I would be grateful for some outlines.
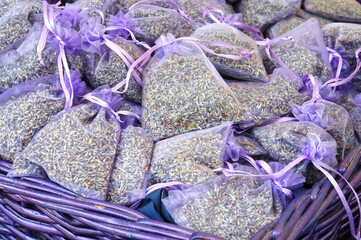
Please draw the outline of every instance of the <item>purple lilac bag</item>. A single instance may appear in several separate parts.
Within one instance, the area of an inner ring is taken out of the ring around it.
[[[232,122],[228,122],[221,125],[207,129],[200,130],[187,133],[176,136],[160,141],[155,144],[150,172],[150,176],[148,185],[153,185],[159,183],[165,183],[173,181],[179,181],[188,184],[197,184],[209,180],[217,175],[211,170],[222,167],[224,159],[230,158],[233,155],[231,150],[237,148],[233,145],[237,143],[233,136]]]
[[[243,106],[252,116],[253,121],[257,124],[262,124],[274,120],[291,113],[291,104],[301,104],[310,99],[311,98],[307,92],[299,92],[303,86],[303,81],[286,68],[277,68],[271,76],[271,81],[268,83],[251,83],[231,81],[227,82],[229,86]]]
[[[141,118],[142,114],[142,110],[141,106],[129,101],[124,100],[122,103],[122,105],[116,110],[119,111],[126,111],[131,112],[135,114]],[[125,115],[121,115],[120,117],[121,123],[120,121],[120,125],[122,129],[126,129],[128,126],[141,127],[141,123],[140,120],[133,116]]]
[[[121,11],[126,13],[133,5],[139,2],[146,3],[148,4],[166,8],[173,8],[173,10],[175,6],[173,5],[171,1],[165,0],[155,0],[151,1],[151,0],[145,2],[144,0],[109,0],[106,12],[110,14],[115,14]]]
[[[361,139],[361,98],[360,93],[352,89],[348,89],[347,91],[343,91],[340,93],[342,93],[337,103],[345,108],[348,112],[353,124],[355,132],[358,137],[358,141],[359,140]]]
[[[349,22],[361,23],[361,3],[357,2],[357,0],[345,0],[341,1],[335,0],[305,0],[303,4],[306,11],[310,12],[314,14],[334,21]]]
[[[105,108],[93,103],[84,103],[61,112],[34,136],[24,151],[20,153],[20,158],[25,161],[35,164],[43,168],[50,179],[68,189],[82,196],[102,200],[106,199],[108,184],[116,155],[120,134],[120,128],[118,120]],[[110,87],[102,87],[93,91],[91,95],[106,102],[113,109],[117,109],[121,103],[121,98],[117,95],[111,92]]]
[[[116,158],[113,170],[111,176],[106,200],[117,204],[121,204],[129,206],[136,201],[145,197],[148,173],[151,163],[153,148],[153,139],[145,133],[141,128],[130,126],[121,132],[121,139],[118,146],[118,150],[119,152]]]
[[[64,108],[65,101],[63,92],[60,86],[58,75],[53,75],[44,77],[26,82],[19,85],[6,91],[0,95],[0,109],[1,113],[0,120],[0,157],[9,161],[14,161],[15,156],[24,149],[36,133],[41,129],[59,112]],[[77,72],[72,72],[72,78],[75,100],[86,92],[86,84],[80,80],[81,75]]]
[[[335,103],[321,99],[323,100],[317,101],[312,100],[304,103],[300,106],[296,105],[293,105],[292,108],[293,115],[300,121],[307,121],[312,122],[323,128],[336,140],[337,144],[338,160],[341,161],[356,144],[356,141],[352,121],[346,109],[339,105]]]
[[[284,18],[294,14],[300,8],[302,1],[298,0],[247,0],[243,0],[239,2],[236,8],[236,11],[242,13],[243,17],[243,21],[248,25],[259,29],[263,31],[269,26],[279,21]]]
[[[243,133],[241,134],[236,134],[235,137],[236,141],[244,151],[245,153],[246,154],[250,156],[265,156],[267,155],[267,151],[256,141],[253,136],[247,133]]]
[[[178,225],[199,231],[209,233],[231,240],[244,240],[249,239],[258,231],[267,224],[277,219],[280,215],[282,209],[277,209],[277,206],[283,205],[274,198],[270,181],[264,182],[252,177],[236,177],[228,178],[224,176],[219,176],[204,183],[177,190],[169,191],[169,196],[161,200],[167,210]],[[252,168],[247,171],[255,174]]]
[[[235,78],[241,80],[268,82],[268,77],[262,61],[262,57],[255,42],[244,33],[225,23],[213,23],[215,24],[210,24],[197,28],[191,36],[192,37],[205,41],[225,43],[241,48],[250,53],[253,52],[251,56],[243,60],[238,60],[230,59],[207,53],[206,54],[209,59],[217,69],[219,73],[225,76]],[[224,47],[206,45],[211,49],[218,54],[241,55],[239,56],[245,55],[238,50]]]
[[[129,12],[124,16],[134,23],[137,28],[139,29],[138,36],[152,45],[160,36],[170,33],[177,37],[189,36],[193,32],[196,27],[194,23],[188,20],[184,17],[176,10],[168,8],[165,8],[148,4],[140,4],[129,9]]]
[[[324,82],[332,77],[332,70],[328,58],[328,52],[323,40],[322,32],[316,19],[310,19],[292,30],[274,39],[270,47],[271,49],[288,68],[300,77],[311,74],[320,78]],[[268,72],[272,72],[274,68],[280,66],[280,64],[272,55],[272,61],[269,60],[269,56],[264,51],[263,53],[265,61],[265,66]],[[292,41],[288,38],[294,39]]]
[[[228,121],[236,121],[245,126],[251,125],[250,114],[245,110],[211,63],[202,51],[196,44],[186,41],[179,41],[162,47],[158,49],[144,71],[143,79],[144,83],[143,89],[142,108],[143,106],[142,121],[143,129],[156,140],[158,140],[195,130],[213,127]]]
[[[330,134],[328,133],[322,128],[311,122],[305,122],[292,121],[288,122],[279,122],[251,129],[251,133],[274,160],[284,164],[287,164],[299,157],[303,155],[302,149],[314,140],[318,140],[324,143],[325,150],[324,151],[324,156],[318,156],[323,163],[333,168],[337,166],[337,161],[335,156],[337,152],[337,144]],[[314,167],[308,160],[297,166],[295,169],[296,172],[301,174],[306,177],[306,184],[312,184],[324,175]]]

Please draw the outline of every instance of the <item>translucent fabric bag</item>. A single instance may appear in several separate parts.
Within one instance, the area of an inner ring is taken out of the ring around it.
[[[8,11],[20,2],[24,2],[24,0],[2,0],[0,3],[0,17],[1,17]],[[38,0],[27,0],[29,1],[25,1],[28,2],[38,2]]]
[[[94,9],[98,9],[104,12],[105,9],[107,5],[106,4],[107,0],[78,0],[74,2],[74,4],[82,9],[87,9],[89,16],[94,17],[99,16],[99,13]]]
[[[188,20],[184,17],[177,11],[173,9],[156,6],[148,4],[140,4],[131,8],[129,12],[124,16],[134,23],[136,27],[140,30],[140,37],[152,44],[161,36],[170,33],[177,37],[189,36],[193,32],[195,28],[194,23]]]
[[[281,20],[267,29],[266,34],[267,37],[271,39],[275,38],[289,31],[298,26],[306,21],[302,18],[295,16],[291,16]]]
[[[178,225],[199,231],[213,234],[231,240],[244,240],[249,239],[263,227],[267,224],[277,219],[280,215],[280,211],[277,211],[276,205],[280,205],[273,197],[270,181],[263,182],[251,177],[237,177],[229,178],[220,176],[207,182],[184,189],[170,191],[168,197],[161,200],[174,220]]]
[[[302,77],[308,74],[319,77],[323,82],[329,79],[332,75],[332,70],[328,58],[328,52],[323,40],[322,32],[316,19],[310,19],[292,30],[282,35],[275,39],[273,44],[269,47],[288,68],[300,77]],[[275,66],[277,67],[281,65],[272,57],[272,64],[270,64],[269,57],[264,51],[264,58],[266,59],[265,66],[268,72],[272,72]],[[290,37],[293,38],[294,42],[286,39]]]
[[[235,138],[238,144],[240,145],[247,155],[252,156],[263,156],[267,155],[267,153],[265,149],[261,146],[260,145],[252,136],[246,133],[242,133],[244,134],[236,135],[235,134]]]
[[[144,71],[143,80],[144,78],[142,105],[143,109],[142,124],[143,128],[156,140],[167,138],[176,135],[198,129],[202,129],[216,126],[228,121],[235,121],[239,122],[243,125],[250,125],[250,115],[241,105],[233,93],[199,47],[193,43],[184,41],[171,44],[159,48]]]
[[[248,83],[232,81],[227,82],[229,86],[243,106],[252,116],[253,122],[260,124],[275,120],[290,113],[291,113],[291,104],[301,104],[310,99],[308,92],[299,92],[303,86],[302,80],[285,68],[277,68],[271,76],[271,81],[268,83]]]
[[[19,154],[22,161],[27,161],[43,168],[51,180],[76,193],[82,196],[102,200],[106,199],[108,184],[116,155],[120,134],[120,126],[114,115],[109,113],[108,110],[93,103],[84,103],[69,109],[60,113],[55,117],[33,137],[24,151]],[[114,109],[119,107],[121,100],[117,95],[113,94],[109,88],[102,87],[91,94],[106,102]]]
[[[41,4],[36,3],[32,2],[20,2],[0,17],[0,51],[4,49],[9,45],[13,43],[18,39],[27,35],[31,28],[34,23],[29,19],[31,14],[41,13]]]
[[[327,24],[334,22],[326,18],[321,17],[305,11],[301,9],[299,9],[296,14],[296,16],[303,18],[303,19],[308,20],[311,18],[316,18],[318,21],[320,26],[322,27]]]
[[[174,4],[171,3],[171,1],[165,0],[155,0],[151,1],[151,0],[144,2],[144,0],[110,0],[107,7],[107,13],[112,14],[114,15],[120,11],[121,11],[126,13],[133,5],[139,2],[143,2],[148,4],[166,8],[174,8]]]
[[[12,162],[17,154],[23,150],[37,132],[41,129],[59,112],[65,107],[65,100],[63,92],[60,86],[58,75],[53,75],[29,81],[28,81],[6,91],[0,95],[0,156],[1,158]],[[79,73],[73,72],[72,77],[75,99],[79,96],[85,94],[86,90],[85,83],[81,81]]]
[[[217,175],[211,170],[222,167],[224,159],[228,157],[227,148],[227,143],[233,143],[232,123],[228,122],[212,128],[190,132],[160,141],[155,144],[150,172],[149,186],[158,183],[165,183],[173,181],[179,181],[188,184],[197,184],[209,180]]]
[[[338,160],[341,161],[356,144],[356,141],[352,121],[346,109],[339,105],[330,101],[322,100],[318,102],[312,100],[307,102],[306,102],[300,106],[296,105],[292,105],[292,111],[295,117],[300,121],[307,121],[312,122],[323,128],[336,140],[337,144]]]
[[[335,0],[305,0],[303,4],[306,11],[310,12],[314,14],[334,21],[349,22],[361,23],[361,3],[357,2],[357,0],[345,0],[341,1]]]
[[[352,121],[353,126],[356,134],[357,135],[359,140],[361,139],[361,98],[360,94],[356,91],[349,88],[347,92],[343,91],[337,103],[342,106],[347,110]]]
[[[37,51],[37,47],[41,34],[42,28],[39,24],[35,24],[22,44],[15,50],[11,50],[1,54],[0,61],[0,93],[17,85],[25,81],[39,78],[57,73],[57,54],[49,44],[43,52],[42,56],[45,66],[42,65],[38,58]],[[71,55],[68,54],[67,56],[70,69],[77,70],[82,70],[82,60],[81,56]]]
[[[348,77],[354,70],[356,66],[355,52],[361,47],[361,24],[343,23],[332,23],[326,25],[322,28],[323,34],[324,39],[326,46],[337,51],[341,55],[343,63],[341,77]],[[357,89],[355,90],[361,91],[361,72],[360,70],[352,80],[353,86]],[[332,68],[337,69],[339,59],[338,61],[337,57],[333,62]]]
[[[107,201],[109,201],[118,204],[123,204],[128,206],[137,200],[145,197],[147,180],[147,175],[151,162],[153,147],[153,139],[145,133],[141,128],[130,126],[121,132],[121,139],[118,146],[118,150],[119,152],[116,158],[109,185],[107,196]]]
[[[322,128],[311,122],[305,122],[292,121],[288,122],[282,122],[274,123],[252,129],[251,133],[261,145],[275,161],[285,164],[289,163],[302,155],[302,149],[308,142],[310,137],[317,138],[324,142],[327,147],[327,152],[331,154],[327,157],[323,157],[322,162],[333,168],[337,166],[337,159],[330,153],[335,153],[337,144],[330,134],[328,133]],[[312,184],[324,175],[307,161],[302,164],[295,167],[295,171],[305,176],[307,184]]]
[[[233,8],[229,8],[225,1],[226,0],[196,0],[198,1],[190,0],[176,0],[177,3],[187,16],[189,18],[203,25],[204,23],[203,15],[204,13],[204,9],[207,7],[216,8],[222,11],[225,16],[235,13],[234,12]]]
[[[298,0],[245,0],[241,0],[237,6],[236,11],[242,13],[244,23],[248,25],[259,29],[262,31],[266,30],[267,27],[291,15],[295,14],[298,9],[300,8],[302,1]]]
[[[225,23],[215,23],[213,24],[209,24],[198,28],[191,36],[192,37],[205,41],[225,43],[241,48],[250,53],[253,52],[251,56],[243,60],[238,60],[230,59],[207,53],[206,54],[209,59],[217,69],[219,73],[225,76],[242,80],[268,82],[268,77],[262,61],[262,57],[258,49],[257,45],[252,39],[242,32]],[[245,55],[238,50],[230,48],[206,45],[211,49],[218,54],[241,55],[239,56]]]
[[[91,87],[95,88],[99,87],[103,85],[115,86],[124,79],[125,79],[128,72],[128,67],[118,54],[108,48],[104,53],[100,56],[95,53],[93,54],[89,54],[86,58],[87,62],[85,70],[85,74],[87,78],[87,81]],[[123,38],[119,38],[113,42],[120,47],[131,56],[135,60],[139,58],[144,52],[142,49],[135,44]],[[136,81],[133,77],[129,83],[128,91],[127,89],[126,93],[122,95],[127,99],[136,103],[141,103],[142,89],[140,85]]]

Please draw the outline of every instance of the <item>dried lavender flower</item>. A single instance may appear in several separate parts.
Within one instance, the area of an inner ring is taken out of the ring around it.
[[[267,37],[271,39],[272,39],[281,35],[289,31],[298,26],[306,21],[306,20],[296,16],[291,16],[281,20],[267,29],[266,34]]]

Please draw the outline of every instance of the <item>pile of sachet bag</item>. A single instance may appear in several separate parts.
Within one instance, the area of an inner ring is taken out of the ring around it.
[[[337,170],[338,164],[359,141],[361,136],[361,65],[359,58],[361,50],[361,3],[355,0],[243,0],[237,1],[211,0],[79,0],[65,6],[35,0],[27,1],[2,0],[0,4],[0,158],[13,163],[9,177],[32,176],[49,179],[81,196],[103,200],[135,208],[146,195],[156,189],[164,188],[169,190],[163,203],[177,224],[200,231],[207,232],[229,239],[248,239],[269,222],[277,219],[293,198],[292,190],[302,187],[309,187],[325,175],[318,168],[326,165]],[[284,174],[275,174],[294,161],[299,163]]]

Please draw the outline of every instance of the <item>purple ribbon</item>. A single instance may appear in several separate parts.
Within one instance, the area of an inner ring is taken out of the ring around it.
[[[336,71],[335,78],[339,78],[340,76],[343,64],[343,60],[340,54],[336,51],[332,49],[327,47],[327,48],[329,55],[329,62],[331,63],[333,59],[337,58],[338,60],[337,70]]]
[[[359,55],[361,52],[361,48],[359,48],[355,53],[355,58],[357,62],[355,69],[349,76],[345,78],[341,78],[336,76],[336,77],[327,81],[323,86],[324,86],[328,85],[332,87],[336,87],[344,84],[347,83],[353,79],[353,78],[358,72],[361,67],[361,61],[359,57]]]
[[[224,12],[220,9],[213,7],[205,7],[204,10],[203,15],[203,19],[205,24],[211,24],[205,19],[208,17],[212,19],[215,23],[225,23],[240,30],[242,29],[251,32],[251,36],[253,39],[262,40],[264,39],[263,33],[258,29],[250,26],[246,24],[241,20],[242,16],[241,14],[232,14],[228,16],[225,19],[225,15]],[[220,17],[217,17],[212,13],[218,13]]]
[[[230,59],[237,60],[243,60],[253,55],[254,51],[250,53],[244,49],[230,44],[220,42],[204,41],[195,38],[189,37],[181,37],[176,39],[173,35],[168,33],[166,37],[162,36],[158,39],[153,47],[149,49],[132,64],[129,68],[126,78],[112,88],[116,92],[125,85],[124,89],[121,93],[126,92],[128,88],[130,79],[132,74],[134,74],[136,67],[142,67],[148,62],[151,57],[152,53],[158,49],[177,42],[184,41],[192,43],[201,49],[205,52],[218,56]],[[218,54],[204,45],[204,44],[221,47],[237,49],[245,55],[243,56],[223,54]]]

